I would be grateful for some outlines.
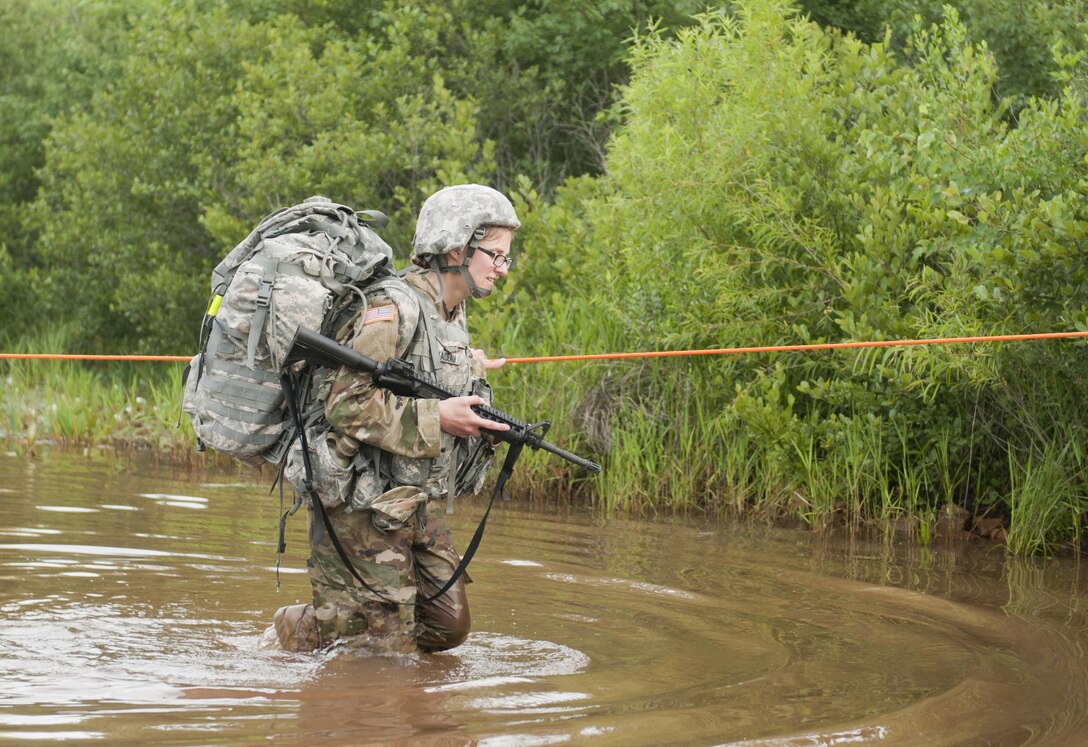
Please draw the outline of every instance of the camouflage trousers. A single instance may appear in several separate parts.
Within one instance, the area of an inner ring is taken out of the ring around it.
[[[446,650],[461,644],[469,632],[470,620],[464,575],[440,598],[427,602],[419,601],[437,593],[453,574],[461,559],[454,548],[444,509],[444,499],[422,500],[411,513],[403,513],[400,521],[381,511],[332,509],[327,512],[340,543],[358,573],[376,593],[366,589],[352,576],[311,508],[308,512],[312,541],[308,570],[313,592],[313,607],[321,646],[336,643],[350,647],[399,653]]]

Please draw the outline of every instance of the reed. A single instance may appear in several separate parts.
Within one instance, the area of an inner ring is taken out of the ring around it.
[[[1079,449],[1079,441],[1073,438],[1062,445],[1052,442],[1046,443],[1038,453],[1029,453],[1021,460],[1011,451],[1008,458],[1011,487],[1008,499],[1010,519],[1007,541],[1010,550],[1017,555],[1050,554],[1064,542],[1072,542],[1076,547],[1080,545],[1082,518],[1088,499],[1074,477],[1083,467],[1083,455]]]
[[[521,366],[499,385],[500,402],[513,402],[514,411],[544,413],[561,425],[554,438],[588,450],[606,466],[602,474],[590,480],[545,458],[527,459],[518,482],[530,490],[544,488],[554,495],[582,495],[602,511],[644,514],[698,512],[754,519],[795,518],[812,527],[845,526],[854,530],[874,521],[888,540],[904,535],[923,545],[932,541],[939,516],[952,504],[1007,518],[1009,551],[1018,554],[1048,552],[1063,543],[1079,546],[1085,505],[1084,444],[1073,394],[1061,387],[1068,379],[1060,369],[1046,375],[1033,363],[1035,402],[1001,388],[990,390],[977,425],[969,416],[925,418],[924,409],[908,418],[892,409],[887,415],[859,406],[855,416],[828,416],[814,405],[802,416],[796,403],[778,410],[765,400],[757,414],[735,388],[721,385],[737,374],[733,363],[722,361],[687,362],[667,361]],[[576,345],[581,338],[567,314],[553,330],[547,320],[532,333],[543,337],[542,349]],[[1040,445],[1030,459],[1000,425],[1033,433]],[[968,414],[976,395],[965,395],[961,403],[932,401],[929,406]],[[607,329],[607,322],[583,308],[585,328]],[[585,349],[602,349],[601,338],[584,341]],[[1008,461],[994,469],[998,457]]]
[[[23,360],[10,360],[0,363],[0,375],[5,383],[0,398],[0,435],[7,447],[22,455],[33,455],[44,444],[75,446],[109,445],[119,448],[154,450],[176,460],[184,460],[195,441],[188,418],[180,418],[181,365]],[[62,329],[41,337],[13,344],[7,349],[50,353],[70,352],[69,335]]]

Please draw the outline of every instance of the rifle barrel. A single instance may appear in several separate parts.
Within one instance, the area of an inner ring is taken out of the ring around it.
[[[310,361],[333,369],[343,366],[372,374],[378,369],[379,365],[376,361],[354,350],[316,332],[300,325],[297,329],[284,361],[284,367],[298,361]]]
[[[591,472],[596,474],[601,472],[601,465],[597,463],[575,454],[562,448],[546,442],[539,442],[539,448],[549,452],[566,460]]]

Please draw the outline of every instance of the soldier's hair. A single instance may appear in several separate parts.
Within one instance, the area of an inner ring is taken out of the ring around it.
[[[506,226],[489,225],[484,227],[484,234],[481,240],[482,241],[495,238],[501,235],[501,231],[509,231],[512,233],[516,230]]]

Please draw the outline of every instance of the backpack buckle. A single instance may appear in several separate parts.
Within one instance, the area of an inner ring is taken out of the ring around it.
[[[272,279],[266,278],[262,280],[255,302],[258,307],[267,307],[270,305],[270,301],[273,285]]]

